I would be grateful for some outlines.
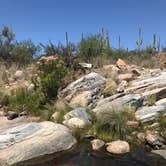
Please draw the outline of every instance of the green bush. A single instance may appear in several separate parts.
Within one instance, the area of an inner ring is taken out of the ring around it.
[[[166,117],[164,113],[161,113],[158,118],[158,122],[161,130],[164,131],[166,131]]]
[[[32,80],[36,80],[36,81],[32,81],[35,83],[36,87],[40,87],[41,92],[43,93],[46,98],[46,99],[50,100],[58,98],[57,97],[57,93],[59,88],[62,84],[63,83],[63,79],[67,72],[67,70],[65,66],[63,61],[59,59],[55,60],[47,61],[42,61],[39,65],[38,69],[39,73],[39,81],[38,83],[36,78]]]
[[[101,113],[103,115],[98,117],[101,117],[97,119],[96,128],[96,132],[98,133],[102,133],[102,135],[104,135],[108,136],[108,133],[112,139],[125,139],[125,137],[128,133],[129,131],[129,127],[126,125],[128,120],[132,120],[134,119],[134,115],[132,110],[126,109],[125,109],[121,111],[117,111],[113,109],[114,110],[109,111],[105,111]]]
[[[41,113],[42,108],[43,110],[43,106],[45,103],[44,97],[41,96],[34,92],[30,92],[26,89],[22,88],[17,90],[16,90],[15,94],[14,94],[11,96],[9,98],[8,110],[20,113],[21,112],[26,111],[30,114],[37,116],[39,116]]]

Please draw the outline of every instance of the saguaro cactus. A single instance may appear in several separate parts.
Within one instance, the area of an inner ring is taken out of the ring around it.
[[[153,34],[153,50],[156,51],[156,34]]]
[[[84,35],[82,31],[81,37],[81,41],[85,40],[84,39]]]
[[[160,38],[159,36],[157,43],[157,51],[160,52]]]
[[[120,51],[121,47],[121,38],[119,34],[118,41],[118,48]]]
[[[105,49],[104,48],[104,41],[105,43],[104,38],[104,28],[102,28],[101,33],[101,50]]]
[[[110,48],[110,44],[109,31],[107,29],[106,33],[106,37],[107,47]]]
[[[141,36],[141,28],[139,28],[138,34],[138,38],[136,42],[138,49],[139,52],[143,43],[143,40]]]
[[[67,65],[69,65],[70,67],[71,63],[71,59],[70,48],[68,37],[68,33],[66,31],[66,50],[67,58],[66,56],[67,61]]]

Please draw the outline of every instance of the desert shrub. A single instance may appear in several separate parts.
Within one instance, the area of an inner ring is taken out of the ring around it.
[[[166,115],[163,114],[165,113],[161,113],[158,118],[158,122],[161,130],[164,131],[166,131]]]
[[[11,51],[12,55],[12,61],[13,61],[19,66],[17,67],[21,67],[31,63],[34,61],[34,58],[37,52],[38,51],[40,50],[39,46],[35,46],[35,44],[30,40],[25,40],[23,41],[19,41],[21,42],[16,41],[13,46],[12,53]]]
[[[40,116],[41,120],[51,120],[52,113],[53,114],[55,111],[55,104],[52,102],[48,102],[50,103],[46,103],[46,104],[42,106],[42,109],[40,109]]]
[[[63,79],[67,72],[67,70],[65,66],[64,67],[64,62],[60,59],[55,59],[57,60],[43,61],[41,62],[38,67],[38,71],[39,71],[38,75],[39,79],[35,78],[33,80],[34,85],[35,83],[35,87],[40,87],[41,92],[43,93],[46,98],[47,99],[49,100],[56,99],[58,90],[62,83],[63,83]]]
[[[100,118],[97,119],[96,130],[97,133],[102,133],[102,135],[104,135],[108,137],[108,132],[112,138],[113,139],[125,139],[125,137],[129,132],[129,128],[126,124],[128,120],[133,120],[134,118],[134,114],[132,110],[124,108],[126,109],[119,111],[114,109],[110,111],[107,110],[101,113],[103,115],[98,117]]]
[[[9,103],[9,95],[5,94],[2,92],[0,92],[0,104],[3,106],[7,106]]]
[[[58,119],[57,118],[57,123],[62,123],[64,119],[64,115],[73,109],[71,108],[73,107],[71,107],[66,103],[62,101],[58,100],[58,102],[57,100],[54,106],[54,112],[59,112]]]
[[[34,92],[30,92],[26,89],[24,88],[20,88],[22,89],[17,89],[15,93],[11,96],[10,96],[9,100],[8,109],[10,111],[18,112],[19,113],[25,111],[26,111],[30,114],[37,116],[39,116],[41,113],[42,108],[43,110],[43,106],[45,103],[44,97],[41,96]]]
[[[150,106],[154,105],[156,101],[157,100],[155,95],[149,95],[151,96],[147,96],[145,99],[147,105]]]

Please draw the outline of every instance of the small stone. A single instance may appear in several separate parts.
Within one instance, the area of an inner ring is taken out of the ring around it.
[[[138,127],[139,126],[139,122],[137,121],[127,121],[127,125],[133,127]]]
[[[27,111],[24,111],[20,113],[19,116],[27,116],[28,115]]]
[[[165,141],[163,137],[158,134],[160,133],[156,132],[153,132],[148,130],[146,133],[146,137],[145,138],[148,143],[152,146],[155,146],[157,148],[163,145]]]
[[[118,77],[118,79],[122,81],[123,80],[127,81],[131,81],[133,78],[133,74],[128,73],[126,74],[120,74]]]
[[[20,80],[24,78],[24,72],[20,70],[17,70],[14,75],[14,76],[16,80]]]
[[[138,133],[137,136],[138,140],[140,140],[142,142],[146,141],[145,140],[145,134],[143,133]]]
[[[132,73],[136,76],[140,76],[141,74],[141,72],[137,69],[132,69]]]
[[[63,124],[69,127],[70,128],[83,128],[91,123],[91,121],[90,123],[91,118],[88,113],[87,113],[85,108],[81,107],[79,107],[71,111],[64,115],[64,119]]]
[[[4,111],[0,111],[0,116],[4,116],[5,115]]]
[[[8,111],[7,115],[7,119],[10,120],[12,120],[18,117],[18,113],[12,111]]]
[[[124,80],[123,79],[119,85],[118,84],[117,92],[122,93],[120,92],[124,92],[126,87],[128,86],[128,82]]]
[[[84,120],[76,117],[75,117],[73,118],[72,118],[68,120],[63,121],[63,124],[69,127],[70,128],[84,128],[87,124]]]
[[[28,91],[33,91],[35,87],[36,86],[32,83],[28,86],[27,90],[28,88]]]
[[[60,112],[58,111],[56,111],[51,117],[54,122],[58,122],[60,116]]]
[[[119,154],[128,153],[130,151],[130,147],[128,143],[129,142],[119,140],[117,141],[113,141],[109,143],[106,144],[108,145],[106,149],[109,153],[115,154]]]
[[[95,139],[91,141],[92,149],[95,150],[100,150],[105,144],[105,142],[99,139]]]
[[[116,63],[117,67],[121,69],[126,69],[127,68],[127,64],[121,59],[118,59]]]

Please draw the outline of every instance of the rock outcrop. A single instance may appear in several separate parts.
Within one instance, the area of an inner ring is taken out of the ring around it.
[[[136,119],[141,121],[142,122],[147,122],[155,119],[159,114],[159,113],[164,112],[166,112],[166,105],[160,105],[158,106],[150,106],[150,107],[148,106],[142,107],[136,111],[135,115]]]
[[[80,108],[77,108],[71,111],[64,116],[64,119],[63,124],[69,127],[70,128],[83,128],[87,125],[91,123],[90,120],[91,118],[86,111],[86,109],[84,108],[78,107]]]
[[[121,110],[126,106],[132,106],[136,108],[140,107],[141,106],[143,101],[142,97],[138,94],[137,95],[133,94],[123,95],[123,93],[121,97],[114,98],[113,96],[100,100],[97,105],[93,110],[94,112],[98,113],[104,111],[109,110],[111,111],[112,109]]]
[[[39,157],[57,152],[61,152],[66,151],[73,147],[76,143],[76,142],[75,138],[71,135],[70,131],[64,126],[60,124],[55,124],[52,122],[43,122],[39,123],[29,123],[20,125],[0,132],[0,159],[1,163],[9,165],[17,164],[17,163],[25,161]]]
[[[63,98],[69,102],[73,107],[74,104],[74,107],[82,106],[86,106],[95,104],[95,103],[100,96],[100,91],[105,88],[106,81],[103,77],[96,73],[93,72],[89,74],[84,76],[68,85],[68,86],[59,93],[59,97],[62,98]]]

